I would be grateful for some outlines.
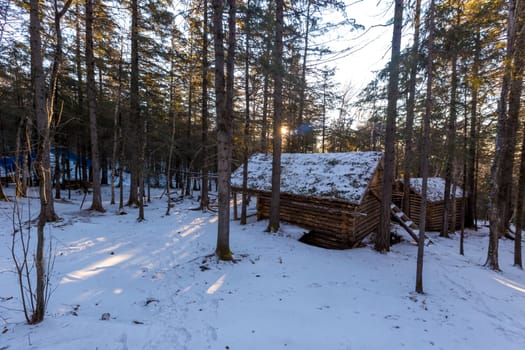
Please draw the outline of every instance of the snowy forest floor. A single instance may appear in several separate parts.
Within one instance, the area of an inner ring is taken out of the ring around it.
[[[146,222],[136,222],[138,209],[126,208],[128,215],[117,215],[117,207],[105,202],[106,213],[101,214],[79,209],[83,196],[75,192],[71,200],[61,200],[56,203],[57,212],[63,221],[45,226],[47,240],[52,242],[57,255],[51,277],[53,291],[44,322],[33,326],[27,325],[22,312],[17,279],[10,250],[12,231],[12,203],[0,202],[0,349],[106,350],[141,349],[359,349],[525,349],[525,272],[512,266],[513,241],[500,240],[500,264],[502,273],[484,269],[488,236],[487,228],[466,232],[465,256],[459,255],[459,234],[448,240],[430,232],[433,243],[425,249],[424,282],[425,295],[414,293],[417,247],[408,237],[385,254],[376,253],[370,244],[353,250],[336,251],[305,245],[297,240],[305,230],[285,223],[279,234],[264,233],[267,222],[255,222],[254,217],[245,227],[232,220],[230,240],[236,263],[218,262],[213,255],[216,241],[217,218],[214,213],[188,210],[197,206],[197,202],[189,199],[175,205],[170,216],[166,216],[166,197],[160,198],[160,190],[145,209]],[[30,215],[25,202],[23,214],[26,220],[38,214],[38,201],[34,192]],[[89,195],[83,208],[90,207]],[[109,320],[100,319],[109,312]],[[12,185],[6,192],[12,195]]]

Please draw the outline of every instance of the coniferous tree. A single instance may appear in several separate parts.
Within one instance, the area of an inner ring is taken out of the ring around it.
[[[201,208],[204,212],[209,205],[208,172],[209,172],[208,147],[208,118],[209,120],[208,111],[208,72],[209,68],[208,59],[208,0],[203,0],[203,12],[202,35],[202,65],[201,69],[202,89],[201,128],[201,141],[202,145],[201,158],[202,159],[201,172],[202,176],[201,181]]]
[[[141,149],[139,139],[142,134],[143,128],[138,126],[141,124],[139,86],[139,13],[138,0],[131,0],[131,64],[130,87],[130,113],[129,117],[132,127],[130,131],[131,135],[128,135],[128,146],[131,153],[130,168],[131,172],[130,183],[130,189],[128,205],[139,205],[138,190],[140,173],[139,154]]]
[[[212,0],[213,12],[213,26],[215,57],[215,79],[217,126],[217,153],[218,175],[218,202],[219,206],[218,221],[218,229],[216,254],[220,260],[232,260],[232,255],[229,244],[229,240],[230,226],[229,222],[230,214],[230,183],[232,148],[232,123],[233,101],[233,64],[235,48],[235,19],[236,9],[235,0],[228,0],[229,9],[228,34],[228,61],[226,65],[228,69],[226,80],[224,70],[225,63],[224,56],[224,36],[222,28],[222,16],[224,9],[224,3],[220,0]]]
[[[86,0],[86,62],[87,84],[87,90],[88,108],[91,143],[92,177],[93,178],[92,185],[93,191],[91,209],[96,211],[103,212],[105,211],[102,204],[100,177],[99,143],[98,139],[97,122],[97,108],[96,97],[95,74],[93,46],[93,20],[94,0]]]
[[[434,45],[435,7],[434,0],[430,0],[428,12],[428,35],[427,64],[426,66],[427,74],[425,104],[425,113],[423,123],[423,146],[421,158],[421,170],[422,179],[420,216],[417,259],[415,291],[418,293],[423,293],[423,274],[424,248],[426,220],[427,197],[429,166],[428,157],[430,145],[430,122],[433,106],[432,94],[433,74]]]
[[[510,1],[508,10],[506,59],[503,64],[503,77],[500,96],[498,104],[498,118],[495,157],[492,165],[490,181],[489,206],[488,210],[490,226],[489,244],[486,265],[494,270],[499,270],[498,253],[499,238],[505,235],[509,224],[511,210],[510,205],[512,185],[512,173],[514,161],[514,155],[516,140],[516,132],[520,109],[520,102],[523,79],[523,67],[522,48],[525,43],[525,5],[520,1]]]
[[[282,143],[281,128],[282,112],[283,108],[282,103],[283,72],[284,72],[282,60],[283,52],[283,38],[284,16],[284,4],[283,0],[275,0],[275,32],[272,68],[272,74],[274,83],[273,104],[274,113],[273,116],[273,143],[272,166],[272,188],[269,223],[267,231],[272,232],[278,232],[280,225],[280,192],[281,170],[281,141]]]
[[[389,251],[390,243],[390,222],[393,178],[394,174],[394,161],[395,127],[397,112],[397,104],[399,89],[398,83],[399,79],[399,66],[400,54],[401,34],[403,19],[403,0],[396,0],[394,12],[394,25],[392,41],[392,50],[389,71],[388,100],[386,125],[385,140],[384,171],[383,171],[381,207],[380,214],[380,223],[376,237],[375,245],[375,249],[382,252]]]
[[[451,64],[450,102],[449,111],[449,115],[447,124],[446,145],[445,185],[444,194],[443,222],[442,229],[440,236],[449,237],[449,229],[455,230],[455,227],[449,228],[450,216],[450,211],[455,217],[455,213],[451,210],[452,204],[451,191],[455,160],[456,134],[456,124],[458,111],[459,107],[458,102],[458,63],[459,49],[458,45],[459,41],[458,35],[461,18],[461,9],[453,5],[455,14],[453,19],[454,22],[450,31],[449,45],[451,54],[450,60]]]
[[[404,156],[403,179],[403,210],[406,214],[410,212],[410,180],[413,161],[413,135],[415,108],[416,92],[417,69],[418,67],[420,26],[421,4],[421,0],[416,0],[414,18],[414,29],[413,42],[410,54],[410,73],[408,85],[408,95],[405,132],[405,149]]]
[[[45,82],[43,66],[41,35],[41,21],[40,14],[41,8],[38,0],[30,0],[30,36],[31,58],[31,68],[34,114],[37,122],[38,142],[38,147],[36,163],[36,170],[39,182],[40,198],[40,211],[37,229],[37,244],[35,256],[36,283],[35,298],[35,306],[29,322],[33,324],[39,323],[44,319],[46,307],[45,292],[45,277],[46,273],[45,269],[44,246],[44,226],[49,219],[56,219],[55,215],[48,217],[55,212],[48,209],[53,200],[51,191],[49,191],[51,179],[51,172],[49,140],[49,125],[48,116],[45,109]]]

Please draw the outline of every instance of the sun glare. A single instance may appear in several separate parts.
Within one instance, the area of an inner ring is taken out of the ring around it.
[[[82,269],[71,272],[59,282],[63,284],[74,282],[80,280],[85,280],[95,276],[109,268],[119,264],[131,258],[133,256],[130,254],[121,254],[119,255],[115,255],[108,258],[92,264]]]
[[[226,277],[226,275],[222,275],[207,291],[206,293],[208,294],[212,294],[216,293],[218,289],[222,286]]]
[[[512,289],[522,293],[525,293],[525,286],[522,285],[518,283],[507,279],[496,277],[494,277],[495,280],[501,284]]]

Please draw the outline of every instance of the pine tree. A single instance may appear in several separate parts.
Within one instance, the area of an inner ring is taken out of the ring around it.
[[[428,159],[430,144],[430,121],[433,108],[433,98],[432,94],[433,84],[433,74],[434,45],[435,7],[434,0],[430,0],[428,12],[428,52],[426,69],[427,75],[425,105],[425,113],[423,123],[423,147],[421,157],[422,183],[420,216],[417,259],[415,291],[420,294],[423,293],[423,276],[424,248],[426,221],[427,195],[428,184],[429,164]]]
[[[380,216],[380,224],[376,236],[375,249],[381,252],[389,251],[390,247],[390,222],[392,194],[392,188],[394,172],[394,161],[395,127],[397,112],[397,103],[399,91],[398,80],[399,82],[399,67],[400,53],[401,35],[403,16],[403,0],[396,0],[394,12],[394,27],[393,31],[391,59],[389,67],[388,101],[385,140],[384,170],[382,184],[382,192]]]
[[[105,212],[102,203],[100,176],[100,170],[99,147],[97,125],[97,114],[96,91],[94,72],[95,68],[93,49],[93,20],[94,0],[86,0],[86,61],[87,83],[87,89],[88,109],[90,130],[91,144],[92,170],[92,185],[93,191],[91,209],[100,212]]]
[[[284,16],[284,4],[283,0],[275,0],[275,31],[272,74],[274,83],[273,102],[274,115],[273,118],[273,144],[272,167],[272,188],[269,223],[267,231],[272,232],[277,232],[280,227],[280,192],[281,170],[281,145],[282,141],[281,130],[281,124],[283,107],[282,103],[283,75],[283,38]]]

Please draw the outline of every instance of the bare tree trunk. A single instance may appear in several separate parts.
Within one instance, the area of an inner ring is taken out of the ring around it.
[[[297,126],[300,127],[302,126],[304,117],[305,93],[307,86],[306,78],[307,62],[307,58],[309,46],[310,21],[311,13],[311,4],[312,0],[306,0],[307,4],[305,24],[304,45],[303,55],[302,59],[301,76],[299,96],[299,113],[297,122]],[[297,142],[299,147],[295,149],[304,152],[305,150],[304,139],[304,135],[299,135]],[[322,153],[324,153],[324,127],[323,130],[323,141],[322,146],[323,150]],[[323,103],[323,110],[325,107],[325,103]]]
[[[266,71],[263,78],[264,79],[263,88],[263,99],[261,127],[261,144],[260,149],[262,153],[267,154],[268,152],[268,103],[269,97],[268,99],[269,89],[269,75]]]
[[[327,70],[323,70],[322,75],[323,73],[323,86],[322,84],[323,92],[322,113],[321,112],[322,117],[321,128],[321,153],[325,153],[326,128],[326,98],[327,80],[328,72]]]
[[[410,181],[413,158],[413,129],[415,109],[416,82],[419,51],[420,21],[421,5],[421,0],[417,0],[416,3],[414,21],[414,30],[413,45],[410,54],[410,74],[408,90],[409,94],[408,96],[405,132],[405,152],[403,172],[403,211],[408,214],[410,211]]]
[[[470,112],[470,123],[469,138],[467,160],[466,179],[464,189],[466,193],[465,220],[465,227],[477,227],[476,218],[476,198],[477,194],[476,183],[476,167],[477,133],[477,113],[478,105],[479,83],[481,40],[480,29],[478,28],[476,35],[474,58],[472,69],[472,74]]]
[[[250,42],[251,38],[250,23],[251,15],[250,0],[247,0],[246,10],[245,33],[246,33],[245,38],[245,73],[245,119],[244,128],[243,151],[243,170],[242,193],[241,215],[240,220],[240,225],[245,225],[247,222],[247,209],[249,198],[247,190],[248,174],[248,161],[249,153],[250,131],[250,102],[249,79]]]
[[[284,69],[283,66],[283,38],[284,16],[284,0],[275,0],[276,7],[274,48],[273,57],[273,67],[272,71],[274,83],[273,104],[274,108],[273,129],[273,146],[272,169],[272,189],[270,211],[269,225],[267,229],[268,232],[277,232],[280,227],[280,191],[281,169],[281,155],[282,151],[281,147],[281,125],[283,109],[282,102],[283,76]]]
[[[9,201],[8,197],[7,196],[4,192],[2,183],[1,182],[0,180],[0,200],[3,201]]]
[[[520,101],[522,86],[523,60],[521,55],[525,32],[523,13],[524,4],[520,1],[510,1],[509,7],[507,43],[507,55],[504,65],[504,72],[500,99],[498,105],[498,119],[495,156],[492,167],[490,180],[489,207],[488,211],[490,225],[489,246],[485,265],[494,270],[499,270],[498,251],[499,238],[505,234],[508,227],[510,216],[510,207],[509,203],[511,196],[512,177],[517,126],[520,112]]]
[[[523,217],[525,213],[524,207],[525,187],[525,134],[524,132],[522,141],[521,154],[519,176],[518,190],[516,202],[516,210],[514,250],[514,266],[521,268],[523,268],[522,257],[522,241]]]
[[[122,167],[122,165],[118,159],[119,135],[122,127],[121,122],[120,112],[121,106],[122,85],[123,63],[123,37],[120,37],[121,43],[120,52],[118,66],[118,86],[116,96],[115,106],[113,120],[113,144],[111,162],[111,205],[115,204],[115,182],[117,174],[117,162],[119,167]],[[120,181],[123,180],[119,177]]]
[[[64,2],[63,8],[59,11],[58,4],[58,0],[53,0],[55,35],[55,49],[53,63],[52,67],[50,95],[48,107],[48,113],[51,117],[51,121],[55,120],[55,128],[58,127],[60,115],[61,113],[56,114],[55,109],[57,104],[58,92],[58,81],[60,74],[63,57],[62,46],[63,41],[62,37],[61,20],[71,5],[72,0],[68,0]],[[55,151],[55,199],[61,199],[60,186],[60,154],[58,146],[56,144]]]
[[[130,185],[130,193],[128,201],[128,205],[139,205],[138,191],[140,167],[144,165],[139,163],[138,156],[141,150],[139,139],[142,131],[142,127],[136,127],[142,125],[140,113],[139,78],[139,15],[138,0],[132,0],[131,3],[132,16],[131,21],[131,65],[130,88],[130,119],[132,126],[136,126],[132,130],[132,137],[129,143],[131,146],[131,159],[130,168],[131,172]]]
[[[49,156],[49,123],[48,116],[45,109],[45,78],[43,68],[43,63],[41,37],[40,7],[38,0],[30,0],[30,36],[31,58],[31,70],[33,94],[33,103],[34,113],[37,121],[38,139],[38,150],[36,162],[36,169],[39,181],[40,195],[40,211],[38,223],[37,246],[35,257],[36,279],[37,284],[35,293],[36,297],[36,304],[33,315],[31,317],[31,323],[34,324],[41,322],[44,318],[45,313],[44,280],[45,273],[44,250],[44,227],[48,219],[56,219],[56,214],[53,218],[48,217],[49,212],[48,209],[49,201],[52,201],[52,194],[48,189],[47,185],[51,180],[51,166]]]
[[[262,115],[261,138],[261,152],[267,155],[268,151],[268,116],[269,94],[269,90],[270,72],[269,68],[270,62],[271,37],[268,33],[265,43],[265,50],[264,55],[265,65],[263,68],[263,81],[264,79],[263,88],[263,98]]]
[[[172,56],[170,60],[170,89],[169,114],[171,118],[172,125],[171,126],[171,133],[169,149],[168,158],[168,162],[166,172],[166,182],[167,204],[166,215],[170,215],[170,210],[172,205],[171,201],[171,197],[172,171],[172,161],[175,144],[176,129],[177,111],[176,107],[175,84],[175,70],[174,57]],[[174,46],[174,39],[172,36],[172,49]],[[170,53],[174,56],[174,51]],[[207,5],[205,10],[207,12]]]
[[[202,210],[205,211],[209,205],[208,173],[209,169],[208,160],[208,80],[208,71],[209,67],[208,58],[208,0],[204,0],[203,5],[203,42],[202,65],[202,110],[201,112],[202,116],[201,137],[202,147],[201,156],[202,160],[201,171],[202,175],[201,182],[201,201],[200,205]]]
[[[139,212],[137,220],[140,222],[145,220],[144,206],[145,188],[144,180],[145,178],[145,165],[146,141],[148,130],[148,121],[147,116],[143,115],[142,127],[142,131],[138,138],[140,147],[139,152],[138,165],[139,163],[138,178],[139,200]]]
[[[21,117],[19,123],[17,130],[16,143],[15,157],[17,164],[15,174],[15,187],[16,185],[15,196],[18,197],[25,197],[27,188],[26,183],[26,171],[25,171],[27,160],[27,151],[22,151],[22,137],[26,138],[27,125],[28,121],[26,117]],[[21,158],[23,159],[22,164],[19,163]],[[26,144],[28,142],[23,142]]]
[[[415,291],[418,293],[423,293],[423,272],[424,250],[427,198],[427,193],[429,166],[428,160],[429,148],[430,121],[432,110],[432,91],[433,75],[434,41],[434,6],[435,8],[434,0],[431,0],[429,10],[428,58],[427,59],[427,84],[426,89],[425,112],[423,123],[423,148],[421,158],[422,184],[421,197],[422,195],[419,229],[416,277]]]
[[[93,48],[93,20],[94,0],[86,0],[86,55],[87,89],[88,109],[90,129],[92,166],[92,178],[93,176],[92,187],[93,191],[92,198],[92,202],[90,210],[101,212],[105,211],[102,204],[100,177],[100,161],[98,143],[96,93],[96,88],[94,72],[95,66]]]
[[[375,250],[382,252],[389,251],[390,247],[390,224],[392,193],[393,178],[394,174],[395,151],[394,147],[395,139],[395,126],[397,114],[397,103],[399,91],[398,80],[399,82],[399,71],[401,32],[403,22],[403,0],[395,0],[394,26],[392,40],[392,46],[391,59],[389,69],[389,74],[388,97],[385,142],[384,169],[382,183],[382,203],[380,213],[380,222],[375,241]]]
[[[451,191],[452,179],[454,171],[456,139],[456,126],[458,98],[457,97],[458,80],[457,73],[457,62],[458,58],[456,42],[452,42],[452,55],[451,62],[452,66],[451,83],[450,111],[447,129],[447,138],[446,145],[447,153],[446,157],[445,176],[444,202],[443,219],[443,227],[440,236],[449,238],[449,230],[451,199]],[[459,28],[460,22],[460,14],[458,10],[456,24]],[[454,226],[451,230],[455,230]]]
[[[233,97],[233,88],[230,92],[230,86],[229,82],[225,92],[224,55],[224,36],[222,28],[222,15],[224,11],[224,4],[222,0],[212,0],[213,12],[214,43],[215,53],[215,78],[217,125],[217,154],[218,176],[218,229],[216,254],[220,260],[232,260],[232,255],[229,244],[230,222],[230,199],[231,185],[230,181],[231,169],[232,135],[232,118],[231,109],[233,100],[229,102],[228,99]],[[235,0],[229,0],[230,9],[229,28],[229,41],[228,53],[232,52],[232,56],[228,55],[228,59],[233,65],[233,57],[235,29]],[[228,70],[228,80],[233,79],[233,70]],[[228,62],[228,68],[230,67],[230,62]]]
[[[172,160],[173,152],[175,144],[176,120],[176,112],[173,107],[171,114],[172,114],[172,128],[171,132],[170,145],[168,157],[167,171],[166,180],[166,184],[167,202],[168,202],[167,206],[166,215],[170,215],[170,209],[172,205],[171,200],[171,184],[172,174],[171,170],[172,166]]]

